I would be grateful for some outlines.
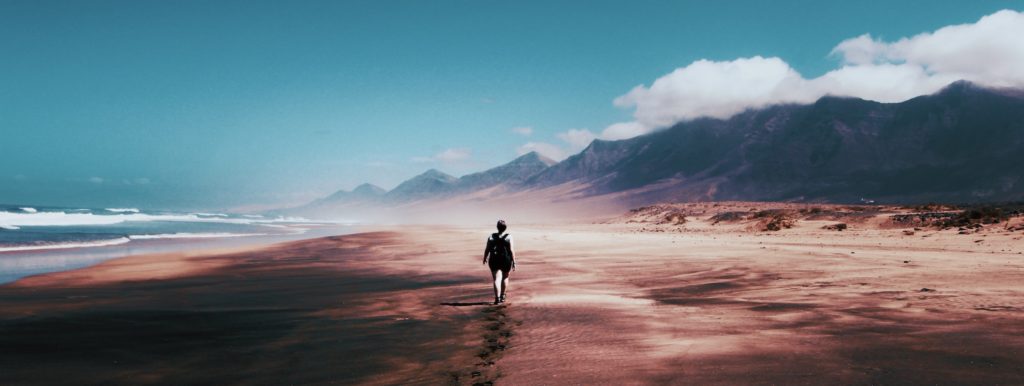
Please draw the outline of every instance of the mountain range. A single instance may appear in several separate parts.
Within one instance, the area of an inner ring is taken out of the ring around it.
[[[312,211],[355,205],[395,206],[471,197],[475,200],[497,199],[511,195],[518,197],[551,196],[552,201],[570,191],[575,198],[608,197],[623,205],[641,205],[655,202],[713,200],[758,200],[850,203],[868,200],[893,203],[1007,201],[1024,199],[1024,93],[1018,90],[990,89],[960,80],[933,94],[897,103],[882,103],[853,98],[827,96],[807,105],[778,105],[744,112],[727,119],[703,118],[685,122],[642,136],[616,141],[596,140],[579,153],[557,163],[532,152],[501,166],[458,178],[433,169],[408,180],[389,191],[365,184],[351,192],[339,192],[303,207]]]

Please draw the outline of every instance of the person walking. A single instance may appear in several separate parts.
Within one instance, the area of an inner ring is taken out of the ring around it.
[[[505,303],[510,272],[515,270],[516,265],[514,255],[511,235],[505,232],[507,228],[505,220],[498,220],[497,225],[498,232],[490,235],[487,241],[483,259],[483,263],[488,265],[492,274],[494,293],[495,298],[494,304]]]

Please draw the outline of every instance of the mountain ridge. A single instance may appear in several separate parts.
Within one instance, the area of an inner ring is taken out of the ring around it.
[[[617,141],[595,140],[580,152],[556,163],[532,151],[498,167],[456,178],[433,169],[408,180],[384,194],[382,204],[447,199],[498,187],[490,196],[539,191],[572,183],[584,197],[616,194],[623,203],[644,204],[663,201],[740,200],[855,202],[865,198],[887,202],[1024,200],[1024,181],[1017,165],[1024,165],[1024,91],[988,88],[958,80],[935,93],[895,103],[883,103],[848,97],[825,96],[810,104],[784,104],[749,110],[726,119],[698,118],[641,136]]]

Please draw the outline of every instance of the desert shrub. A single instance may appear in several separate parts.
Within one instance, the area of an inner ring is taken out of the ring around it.
[[[890,220],[896,225],[909,226],[942,226],[952,218],[956,217],[957,213],[941,212],[928,212],[926,213],[898,214],[890,216]]]
[[[966,208],[957,212],[926,212],[894,215],[890,217],[893,223],[900,225],[931,226],[944,228],[959,227],[971,227],[1004,222],[1013,217],[1020,216],[1022,212],[1019,206],[1008,206],[1010,207],[987,205]],[[929,205],[916,207],[920,209],[950,208],[946,206],[929,204]]]
[[[771,209],[760,211],[755,213],[753,217],[761,220],[760,222],[762,231],[776,231],[790,228],[795,224],[796,220],[792,211],[781,209]]]
[[[1009,217],[1001,208],[986,206],[962,210],[959,214],[938,223],[937,225],[944,227],[961,227],[970,226],[978,224],[992,224],[1006,221]]]
[[[731,222],[743,220],[747,219],[747,213],[738,211],[728,211],[726,212],[719,213],[711,217],[712,223],[716,224],[719,222]]]
[[[663,219],[662,224],[667,224],[680,225],[686,223],[686,217],[684,212],[678,211],[672,211],[664,215]]]
[[[801,208],[798,213],[810,215],[815,215],[823,213],[824,211],[825,210],[820,207],[813,207],[809,208]]]
[[[905,206],[902,208],[917,212],[927,212],[948,211],[960,209],[956,206],[952,205],[933,203],[926,203],[928,204],[917,205],[913,205]]]
[[[787,215],[791,212],[783,209],[768,209],[755,212],[752,217],[756,219],[765,218],[773,218],[780,215]]]
[[[632,214],[636,214],[648,212],[649,212],[658,208],[655,206],[643,206],[645,207],[633,208],[635,209],[630,209],[630,213]]]
[[[847,229],[848,225],[844,223],[838,223],[836,224],[832,224],[822,227],[822,229],[837,231],[842,231]]]
[[[778,231],[782,229],[786,229],[790,228],[794,225],[796,221],[792,218],[782,214],[778,214],[770,218],[764,225],[762,229],[764,231]]]

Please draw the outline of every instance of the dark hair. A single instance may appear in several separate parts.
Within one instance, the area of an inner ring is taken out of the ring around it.
[[[507,228],[506,222],[503,220],[501,220],[499,219],[496,225],[499,232],[499,233],[504,232]]]

